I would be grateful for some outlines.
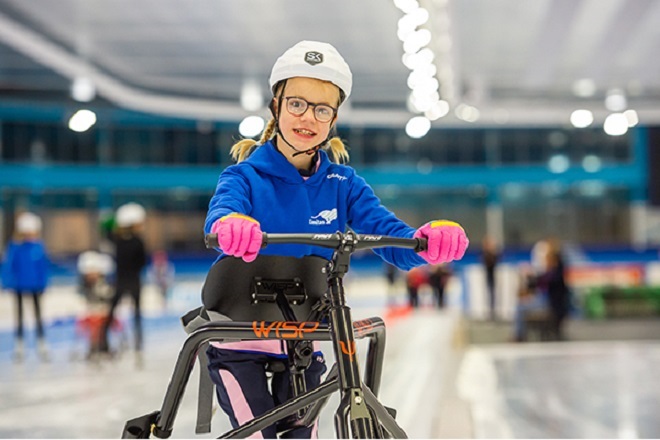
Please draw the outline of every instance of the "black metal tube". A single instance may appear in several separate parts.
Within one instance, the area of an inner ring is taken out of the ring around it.
[[[363,389],[365,401],[376,417],[382,428],[389,433],[392,438],[403,439],[408,438],[405,432],[396,422],[396,421],[383,405],[379,402],[375,394],[365,387]]]
[[[329,396],[325,396],[322,398],[317,400],[309,406],[304,417],[301,420],[301,424],[305,426],[309,426],[312,422],[312,421],[316,420],[328,400]],[[333,379],[337,379],[338,375],[336,362],[331,368],[327,376],[326,377],[326,381],[329,381]]]
[[[349,307],[345,305],[343,283],[341,277],[334,277],[330,280],[329,287],[331,305],[330,310],[331,334],[338,367],[340,387],[343,390],[359,387],[361,382],[358,368],[358,364],[353,326]]]
[[[376,396],[379,390],[382,374],[382,368],[384,359],[386,336],[386,330],[384,321],[381,318],[374,317],[362,320],[353,322],[354,333],[357,340],[365,337],[369,337],[369,342],[365,367],[364,382]]]

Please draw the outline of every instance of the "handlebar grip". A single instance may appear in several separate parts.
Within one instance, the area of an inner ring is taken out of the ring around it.
[[[219,244],[217,234],[216,234],[208,233],[210,234],[205,234],[204,240],[205,244],[206,249],[218,248]]]
[[[219,248],[219,244],[217,234],[210,233],[205,235],[205,244],[206,248],[210,249],[213,248]],[[263,238],[261,248],[264,248],[268,245],[267,240],[268,234],[264,232],[263,234]]]
[[[416,239],[418,243],[413,250],[417,253],[424,251],[426,251],[428,247],[428,240],[425,238],[416,238]]]

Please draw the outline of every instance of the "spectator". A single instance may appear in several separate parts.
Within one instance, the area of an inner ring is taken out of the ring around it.
[[[558,242],[550,241],[546,262],[546,271],[537,277],[536,282],[539,288],[546,291],[548,297],[549,305],[552,317],[552,331],[555,337],[559,340],[566,339],[563,328],[565,319],[569,313],[571,292],[566,283],[565,276],[565,263],[562,254],[562,248]]]
[[[486,282],[488,298],[489,312],[490,320],[496,320],[496,268],[500,258],[500,253],[496,243],[491,236],[486,236],[483,241],[482,246],[482,261],[484,266],[486,277]]]

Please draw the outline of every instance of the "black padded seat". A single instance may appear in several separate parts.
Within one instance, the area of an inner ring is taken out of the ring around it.
[[[307,298],[302,304],[290,304],[298,321],[303,321],[308,317],[312,308],[324,295],[328,288],[325,270],[329,260],[315,256],[308,256],[301,258],[282,256],[259,255],[254,262],[246,263],[241,258],[226,257],[214,264],[207,275],[202,292],[202,301],[205,309],[222,314],[234,321],[252,321],[256,320],[273,321],[284,321],[283,313],[275,302],[260,301],[256,304],[252,304],[252,290],[256,277],[266,280],[300,280],[305,290]]]

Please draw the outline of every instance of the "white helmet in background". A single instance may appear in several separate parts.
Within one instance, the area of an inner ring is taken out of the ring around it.
[[[18,233],[25,234],[29,234],[40,233],[42,229],[42,221],[37,215],[30,212],[24,212],[17,217],[16,224],[16,229]]]
[[[79,273],[84,275],[89,274],[96,273],[104,275],[108,275],[114,271],[114,263],[111,256],[95,251],[86,251],[79,255],[77,265],[77,269]]]
[[[269,81],[270,86],[273,91],[276,84],[283,80],[295,77],[308,77],[331,82],[342,90],[344,96],[344,100],[348,98],[352,89],[352,74],[348,65],[336,49],[331,44],[313,41],[301,41],[289,49],[277,59],[272,69]]]
[[[146,218],[146,212],[144,208],[140,205],[136,203],[131,202],[121,206],[117,210],[115,219],[117,226],[122,227],[129,227],[138,224],[143,223]]]

